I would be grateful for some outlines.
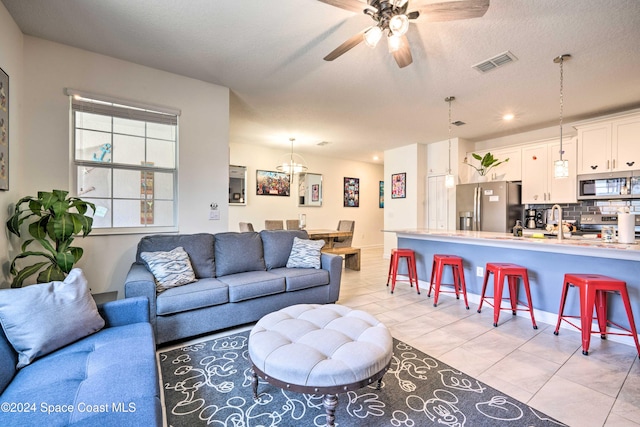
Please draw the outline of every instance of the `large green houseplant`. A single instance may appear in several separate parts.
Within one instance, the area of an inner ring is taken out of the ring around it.
[[[10,273],[14,276],[11,287],[16,288],[22,287],[24,280],[39,271],[37,278],[37,283],[45,283],[56,280],[63,280],[83,254],[83,248],[71,246],[75,236],[80,234],[84,237],[91,233],[93,218],[85,215],[90,207],[95,213],[95,204],[73,197],[67,197],[69,192],[61,190],[54,190],[50,192],[38,192],[36,197],[24,197],[16,203],[14,213],[6,223],[9,231],[19,237],[22,224],[28,220],[28,232],[31,237],[24,242],[21,247],[22,252],[13,259],[10,268]],[[30,257],[37,257],[47,259],[19,269],[16,261]],[[27,248],[37,243],[41,246],[41,250],[28,250]]]
[[[489,170],[501,164],[509,161],[509,158],[501,161],[493,156],[489,151],[483,156],[478,155],[480,154],[472,153],[472,157],[480,162],[479,166],[470,163],[466,163],[477,171],[480,176],[486,176]]]

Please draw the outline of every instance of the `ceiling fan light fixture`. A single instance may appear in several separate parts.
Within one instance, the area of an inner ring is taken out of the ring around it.
[[[375,48],[382,36],[382,30],[379,26],[374,26],[365,32],[364,37],[363,35],[365,44],[371,48]]]
[[[388,37],[387,36],[388,46],[389,52],[392,53],[398,51],[402,46],[402,40],[401,36],[397,36],[390,33]]]
[[[389,22],[389,28],[393,35],[397,36],[401,36],[407,33],[409,26],[409,18],[403,14],[399,14],[392,17]]]

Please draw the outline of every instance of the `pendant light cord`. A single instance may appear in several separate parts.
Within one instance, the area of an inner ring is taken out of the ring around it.
[[[560,67],[560,154],[560,161],[564,160],[563,159],[563,64],[565,59],[571,58],[571,54],[564,54],[557,57],[552,60],[556,63],[559,63]]]
[[[451,118],[451,104],[454,99],[455,101],[455,96],[450,96],[444,99],[446,100],[444,101],[448,102],[448,173],[450,176],[451,172]]]

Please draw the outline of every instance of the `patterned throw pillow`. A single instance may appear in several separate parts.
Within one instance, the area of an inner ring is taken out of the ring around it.
[[[297,237],[294,237],[292,249],[286,265],[287,268],[311,268],[320,269],[321,265],[320,259],[321,255],[321,250],[325,243],[325,240],[317,240],[301,239]]]
[[[146,263],[149,269],[153,274],[156,280],[156,291],[159,293],[165,290],[175,287],[190,283],[195,282],[196,278],[188,255],[182,247],[178,247],[168,252],[143,252],[139,255]]]

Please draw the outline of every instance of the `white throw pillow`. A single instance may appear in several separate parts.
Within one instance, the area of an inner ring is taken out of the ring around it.
[[[297,237],[294,237],[291,253],[290,254],[286,266],[288,268],[311,268],[320,269],[321,265],[321,250],[325,243],[325,240],[317,240],[301,239]]]
[[[88,285],[82,270],[76,268],[71,270],[63,282],[56,281],[48,283],[31,285],[21,288],[0,290],[0,321],[8,340],[19,354],[17,369],[28,365],[37,358],[47,354],[98,331],[104,327],[105,322],[99,314],[94,300],[90,293]]]
[[[169,252],[143,252],[139,255],[146,263],[149,269],[153,274],[156,280],[156,291],[159,293],[165,290],[197,281],[188,255],[182,247],[177,247]]]

